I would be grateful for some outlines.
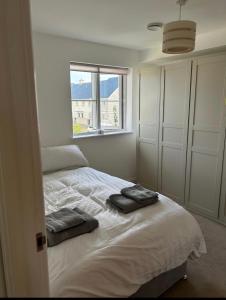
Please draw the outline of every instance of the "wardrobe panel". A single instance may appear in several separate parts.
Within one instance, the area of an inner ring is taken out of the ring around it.
[[[206,154],[195,152],[193,152],[191,162],[191,173],[190,196],[190,207],[191,207],[200,211],[204,211],[206,214],[211,215],[214,213],[216,215],[218,211],[218,207],[219,203],[217,197],[215,193],[215,189],[217,173],[217,157],[213,155]],[[215,201],[212,200],[215,199]]]
[[[184,63],[171,66],[165,67],[165,98],[163,110],[163,122],[167,124],[183,124],[185,116],[186,111],[184,103],[184,99],[186,99],[187,87],[187,78],[186,69],[187,65]]]
[[[210,132],[195,130],[193,130],[193,146],[198,147],[200,147],[208,149],[212,151],[216,151],[219,147],[220,139],[219,133],[215,132],[210,133]]]
[[[145,186],[155,190],[157,190],[158,171],[158,147],[159,125],[159,116],[160,94],[160,79],[161,67],[152,67],[150,68],[142,69],[140,72],[140,83],[139,112],[139,131],[138,154],[138,182]]]
[[[162,92],[160,114],[160,124],[159,147],[159,191],[164,194],[169,196],[178,202],[184,204],[186,157],[188,125],[190,90],[191,64],[190,60],[168,65],[163,68],[162,77]]]
[[[226,67],[226,57],[221,55],[211,57],[201,57],[194,60],[191,101],[189,128],[187,182],[186,180],[186,198],[187,206],[204,214],[218,219],[222,169],[225,134],[224,110]]]
[[[140,121],[142,124],[147,123],[147,124],[152,123],[156,123],[158,120],[158,106],[156,105],[159,100],[158,99],[160,90],[159,80],[160,74],[160,70],[158,69],[159,70],[141,71],[140,76]]]
[[[176,144],[183,144],[183,130],[178,128],[163,128],[163,141],[167,143],[168,142],[172,142]]]
[[[164,147],[162,151],[162,192],[163,194],[180,202],[184,195],[184,183],[183,156],[183,152],[179,149],[175,149],[168,147]],[[176,166],[175,164],[176,161]]]
[[[150,125],[140,125],[140,137],[147,139],[154,140],[156,139],[156,126]]]
[[[194,121],[194,125],[204,125],[209,127],[218,128],[221,126],[221,120],[220,116],[222,111],[223,87],[225,79],[225,69],[221,61],[208,61],[197,65],[196,94],[195,114]]]
[[[142,185],[148,188],[155,189],[157,188],[156,173],[157,164],[156,155],[156,146],[153,144],[142,142],[139,147],[140,156],[139,163],[139,183],[142,183]]]

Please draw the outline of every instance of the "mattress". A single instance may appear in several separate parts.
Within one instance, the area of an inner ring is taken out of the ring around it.
[[[109,175],[88,167],[84,167],[73,170],[61,171],[43,176],[44,185],[45,211],[48,214],[63,207],[78,207],[98,219],[99,227],[95,231],[68,240],[54,247],[48,249],[48,260],[50,284],[50,293],[52,297],[126,297],[135,293],[142,285],[161,274],[182,264],[189,258],[194,259],[206,252],[205,240],[198,224],[192,215],[182,207],[168,198],[160,194],[158,203],[138,210],[129,214],[122,214],[106,205],[106,200],[112,193],[119,193],[122,188],[132,186],[133,183]]]

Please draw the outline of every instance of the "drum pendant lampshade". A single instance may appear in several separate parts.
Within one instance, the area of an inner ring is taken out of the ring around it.
[[[196,28],[196,23],[192,21],[184,20],[178,20],[180,21],[176,21],[165,24],[163,30],[163,41],[162,50],[164,53],[173,54],[177,54],[186,53],[194,50],[195,46]]]

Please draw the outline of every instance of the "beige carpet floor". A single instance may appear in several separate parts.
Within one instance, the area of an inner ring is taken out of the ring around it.
[[[180,281],[170,289],[161,296],[164,297],[226,297],[226,227],[222,225],[216,223],[198,215],[193,215],[199,223],[204,235],[206,242],[208,254],[204,255],[200,258],[194,261],[188,260],[188,268],[187,272],[188,278],[189,279]]]

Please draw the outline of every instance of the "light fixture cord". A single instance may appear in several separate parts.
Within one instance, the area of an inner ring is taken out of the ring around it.
[[[179,20],[181,20],[182,10],[182,6],[186,4],[188,0],[177,0],[177,2],[175,3],[179,4],[180,8],[179,9]]]
[[[181,17],[182,5],[181,1],[179,1],[180,8],[179,9],[179,21],[181,21]]]

